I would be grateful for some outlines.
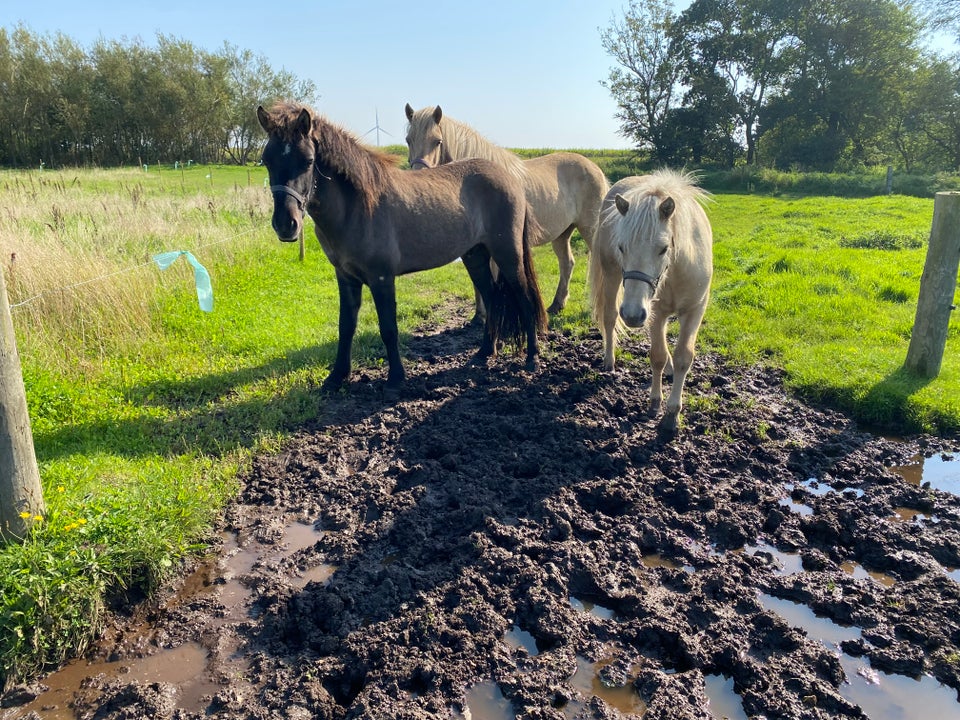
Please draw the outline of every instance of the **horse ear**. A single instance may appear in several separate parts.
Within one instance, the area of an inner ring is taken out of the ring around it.
[[[619,194],[615,195],[615,204],[618,210],[624,217],[629,209],[629,201]]]
[[[669,196],[659,205],[659,214],[662,221],[667,221],[673,213],[675,209],[675,201]]]
[[[300,113],[297,119],[295,129],[307,137],[312,129],[312,118],[308,108],[303,108]]]
[[[436,124],[439,124],[442,118],[442,111],[441,106],[437,105],[434,110],[433,114],[433,118]]]
[[[405,111],[408,121],[412,121],[414,113],[413,109],[408,102],[405,107]]]
[[[274,124],[269,114],[264,109],[262,105],[258,105],[256,112],[257,114],[258,120],[261,126],[268,134],[272,132]]]

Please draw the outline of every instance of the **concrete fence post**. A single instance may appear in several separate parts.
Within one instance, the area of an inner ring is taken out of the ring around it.
[[[4,274],[0,268],[0,541],[20,540],[26,536],[34,517],[45,513],[45,508],[31,430],[21,369],[7,295]]]
[[[922,377],[933,378],[939,374],[946,342],[960,262],[960,191],[936,193],[931,233],[920,286],[915,320],[905,363],[907,369]]]

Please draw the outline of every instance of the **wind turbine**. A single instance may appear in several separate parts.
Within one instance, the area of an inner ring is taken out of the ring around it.
[[[376,131],[376,141],[378,148],[380,145],[380,133],[381,131],[388,136],[393,137],[391,134],[379,126],[378,110],[375,107],[375,114],[376,122],[375,126],[366,132],[362,137],[366,137],[368,135],[372,132]]]

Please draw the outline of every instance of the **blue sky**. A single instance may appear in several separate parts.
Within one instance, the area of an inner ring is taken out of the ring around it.
[[[481,0],[450,0],[391,2],[384,0],[258,0],[174,0],[119,3],[114,0],[36,0],[4,3],[0,23],[9,30],[21,23],[38,35],[62,33],[88,49],[98,38],[123,41],[137,38],[152,46],[158,33],[183,39],[212,52],[227,43],[265,57],[274,69],[286,69],[315,83],[320,97],[317,110],[360,136],[380,124],[380,144],[403,143],[406,126],[404,106],[408,101],[414,108],[440,104],[447,114],[474,127],[493,142],[507,147],[620,148],[631,144],[619,135],[615,102],[599,81],[606,79],[614,60],[601,47],[600,30],[621,15],[625,0]],[[376,131],[365,138],[375,144]]]

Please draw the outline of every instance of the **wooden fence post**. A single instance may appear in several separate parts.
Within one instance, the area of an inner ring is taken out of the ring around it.
[[[21,369],[6,290],[4,275],[0,267],[0,379],[0,538],[4,541],[24,539],[35,516],[44,514],[45,508],[29,418]]]
[[[960,263],[960,191],[936,193],[932,228],[919,291],[916,315],[905,363],[906,368],[918,375],[929,378],[936,377],[940,371],[957,282],[958,267]]]

